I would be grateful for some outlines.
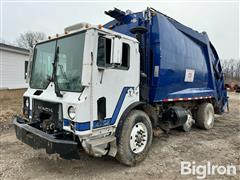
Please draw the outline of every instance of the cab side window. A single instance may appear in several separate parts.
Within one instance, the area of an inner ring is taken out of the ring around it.
[[[122,47],[122,62],[121,67],[125,69],[128,69],[129,68],[130,50],[129,44],[123,42]]]
[[[97,66],[103,67],[108,66],[110,66],[111,59],[112,43],[111,39],[106,38],[101,36],[100,35],[98,39],[98,43],[97,60]]]

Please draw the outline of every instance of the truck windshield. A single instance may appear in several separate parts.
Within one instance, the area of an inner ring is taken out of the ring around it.
[[[53,76],[53,68],[54,58],[56,61],[57,66],[56,75],[56,83],[58,83],[59,90],[64,91],[80,92],[83,90],[83,86],[81,84],[82,66],[83,56],[85,37],[85,33],[80,33],[70,36],[66,37],[52,41],[36,45],[34,53],[33,64],[31,78],[30,83],[30,87],[36,89],[46,89]],[[56,49],[58,46],[58,53],[56,53]],[[55,54],[57,57],[56,59]]]

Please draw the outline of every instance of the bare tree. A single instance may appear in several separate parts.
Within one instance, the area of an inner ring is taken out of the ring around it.
[[[33,48],[37,41],[43,40],[47,38],[46,37],[45,33],[41,32],[37,32],[27,31],[29,32],[21,33],[19,37],[18,39],[17,37],[17,42],[18,46],[29,49],[29,48]]]
[[[223,60],[222,63],[222,67],[225,77],[226,78],[231,79],[240,80],[240,60],[229,59],[230,60]]]
[[[236,64],[236,79],[239,80],[240,80],[240,60],[238,60]]]

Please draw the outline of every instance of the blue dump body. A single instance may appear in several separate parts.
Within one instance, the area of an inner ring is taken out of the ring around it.
[[[162,102],[166,99],[187,98],[194,99],[211,96],[215,103],[215,108],[219,113],[223,112],[227,104],[227,94],[225,89],[222,70],[219,58],[215,49],[209,40],[206,33],[200,33],[155,10],[148,9],[147,11],[127,14],[117,9],[106,12],[105,13],[116,19],[103,26],[117,32],[134,37],[136,36],[129,31],[135,27],[141,26],[145,27],[147,31],[142,38],[143,39],[140,46],[146,50],[144,55],[146,60],[142,67],[147,76],[147,98],[150,103]]]

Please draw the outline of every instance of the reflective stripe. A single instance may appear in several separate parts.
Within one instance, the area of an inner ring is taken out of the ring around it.
[[[113,117],[102,120],[95,120],[93,123],[93,129],[94,129],[106,126],[115,124],[116,121],[120,111],[126,95],[129,89],[134,87],[124,87],[122,91],[116,106],[112,116]]]
[[[211,96],[207,96],[203,97],[199,97],[187,98],[179,98],[169,99],[165,99],[161,100],[161,102],[165,102],[180,101],[184,101],[193,100],[204,99],[208,99],[213,97]]]
[[[93,129],[94,129],[98,128],[115,124],[116,121],[120,111],[126,95],[127,94],[129,89],[134,87],[124,87],[121,93],[117,103],[115,109],[111,118],[107,118],[102,120],[94,120],[93,123]],[[64,119],[64,123],[63,121],[64,126],[68,126],[73,122],[76,131],[83,131],[90,130],[90,121],[86,122],[75,122],[71,121],[67,119]],[[70,122],[67,122],[68,121]]]
[[[74,128],[75,126],[75,130],[78,131],[85,131],[90,129],[90,122],[84,122],[82,123],[76,122]]]
[[[64,119],[63,122],[63,126],[70,126],[71,121],[67,119]]]

